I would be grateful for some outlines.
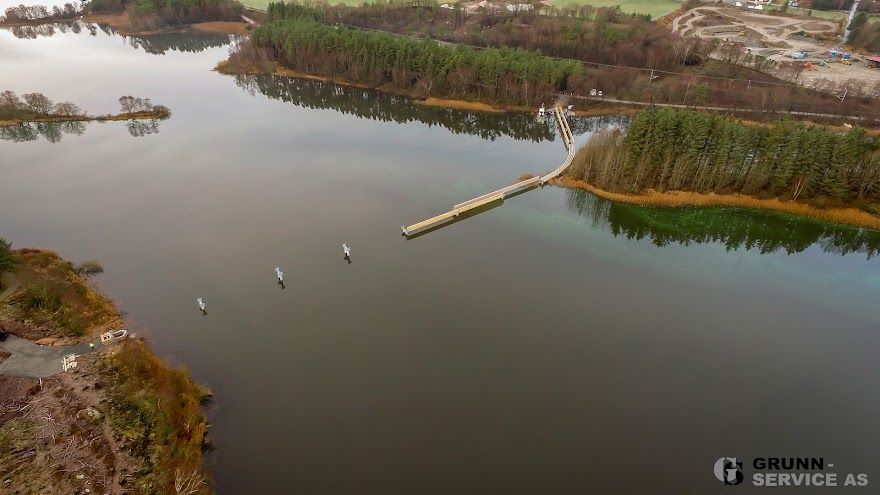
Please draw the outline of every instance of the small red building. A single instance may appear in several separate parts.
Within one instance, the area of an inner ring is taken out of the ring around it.
[[[872,57],[866,57],[865,64],[867,66],[871,68],[880,68],[880,56],[874,56]]]

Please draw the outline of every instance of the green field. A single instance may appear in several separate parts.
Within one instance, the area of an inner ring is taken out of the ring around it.
[[[238,0],[246,7],[263,10],[265,10],[270,0]]]
[[[608,7],[619,6],[621,10],[627,13],[633,13],[650,14],[652,19],[657,19],[680,8],[682,2],[675,0],[550,0],[551,4],[557,6],[590,4],[595,7]]]

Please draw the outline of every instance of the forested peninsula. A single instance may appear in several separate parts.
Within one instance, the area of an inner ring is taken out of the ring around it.
[[[563,185],[586,188],[608,199],[639,204],[754,207],[804,215],[828,221],[865,227],[880,228],[880,139],[859,128],[843,132],[786,119],[770,124],[743,123],[728,116],[684,110],[651,109],[638,112],[626,131],[615,130],[598,133],[578,152],[565,177],[557,182]]]
[[[313,78],[409,96],[419,100],[439,99],[518,109],[554,102],[560,92],[584,96],[599,88],[621,100],[649,104],[660,103],[696,107],[712,105],[765,116],[789,112],[856,116],[867,121],[880,119],[880,110],[873,99],[853,93],[842,102],[835,95],[791,84],[768,73],[788,70],[786,65],[755,59],[744,66],[708,58],[713,47],[699,39],[683,38],[645,16],[625,14],[618,8],[574,8],[518,12],[464,12],[458,8],[428,3],[416,5],[391,2],[350,6],[321,4],[269,3],[265,24],[253,30],[250,39],[239,42],[228,60],[217,65],[220,72],[235,74],[274,74]],[[659,80],[652,71],[663,71]]]
[[[388,33],[341,28],[318,21],[311,8],[288,3],[281,11],[270,7],[269,22],[253,30],[250,41],[217,68],[222,72],[258,72],[271,70],[274,63],[303,74],[325,76],[337,81],[420,97],[435,97],[456,100],[471,100],[505,106],[533,106],[553,99],[556,93],[565,89],[569,78],[580,70],[577,62],[557,60],[526,50],[506,48],[491,48],[480,50],[461,45],[440,44],[432,40],[420,40]]]

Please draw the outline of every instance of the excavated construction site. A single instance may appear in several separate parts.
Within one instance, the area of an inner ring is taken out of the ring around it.
[[[868,54],[853,53],[848,61],[832,53],[840,50],[842,43],[843,22],[812,17],[794,16],[778,12],[770,14],[733,7],[704,6],[689,10],[673,20],[672,30],[686,36],[709,40],[716,39],[722,42],[734,44],[745,52],[761,56],[780,63],[799,64],[803,68],[796,81],[805,86],[821,88],[829,83],[835,87],[859,81],[866,87],[873,87],[880,83],[880,70],[867,67],[863,58]],[[718,57],[717,51],[713,56]]]

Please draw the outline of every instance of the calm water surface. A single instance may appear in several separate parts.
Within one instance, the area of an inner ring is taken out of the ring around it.
[[[43,92],[56,100],[71,100],[93,113],[116,112],[116,98],[127,93],[169,106],[174,116],[141,133],[120,121],[68,129],[37,128],[0,135],[0,232],[18,246],[44,246],[75,260],[98,258],[107,269],[100,282],[126,312],[130,328],[148,337],[161,356],[186,365],[216,393],[212,430],[218,449],[212,459],[219,492],[228,494],[349,493],[719,493],[711,467],[719,456],[823,456],[841,471],[867,472],[878,484],[880,385],[877,235],[783,216],[731,210],[657,210],[608,203],[585,193],[551,187],[522,194],[484,213],[407,242],[398,227],[438,213],[450,205],[512,182],[519,174],[553,169],[565,154],[552,129],[524,115],[492,116],[423,108],[401,99],[319,84],[268,78],[231,78],[210,70],[228,51],[216,37],[186,36],[128,40],[97,29],[47,33],[0,32],[0,89]],[[576,121],[580,142],[595,128],[621,122],[608,119]],[[287,289],[275,285],[274,266],[286,270]],[[353,263],[342,260],[341,242],[353,245]],[[199,295],[209,303],[206,318],[195,307]]]

